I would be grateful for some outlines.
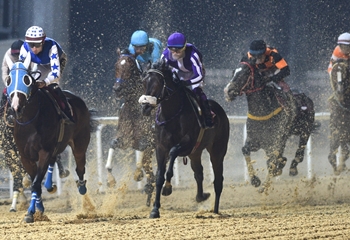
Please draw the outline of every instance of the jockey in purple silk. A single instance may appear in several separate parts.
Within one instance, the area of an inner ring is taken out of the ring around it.
[[[182,33],[176,32],[169,36],[167,43],[167,48],[163,52],[161,58],[165,60],[168,64],[179,77],[181,82],[184,86],[191,86],[193,92],[195,93],[199,100],[204,114],[206,128],[213,128],[213,123],[211,110],[208,101],[207,97],[202,89],[205,72],[202,61],[202,55],[200,52],[193,44],[187,43],[186,38]]]

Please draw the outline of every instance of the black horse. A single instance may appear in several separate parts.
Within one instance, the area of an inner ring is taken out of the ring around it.
[[[291,163],[289,175],[294,176],[298,174],[297,165],[303,161],[305,148],[310,135],[315,128],[314,116],[315,116],[313,101],[304,94],[295,94],[292,100],[285,97],[285,93],[275,84],[271,82],[268,84],[261,78],[253,64],[246,62],[241,62],[233,73],[233,77],[224,90],[226,99],[230,102],[245,92],[248,104],[247,138],[242,151],[246,161],[252,186],[259,187],[261,183],[260,179],[256,175],[255,171],[252,164],[250,154],[261,149],[265,151],[267,158],[268,174],[262,188],[258,189],[261,192],[265,191],[270,184],[271,176],[276,176],[282,174],[282,170],[285,165],[287,160],[283,155],[287,139],[292,135],[299,136],[299,144],[296,152],[295,157]],[[282,107],[277,96],[281,99],[286,99],[286,101],[294,101],[294,104],[287,104],[290,106],[297,106],[286,111]]]
[[[106,167],[108,170],[108,182],[111,186],[116,181],[111,173],[112,168],[111,166],[112,156],[115,148],[126,149],[131,148],[136,150],[137,166],[134,176],[134,180],[139,181],[143,179],[143,173],[142,169],[144,170],[147,178],[147,182],[144,188],[144,190],[147,195],[146,205],[149,206],[154,188],[155,179],[152,166],[152,157],[154,150],[154,130],[153,126],[154,118],[154,111],[151,116],[144,116],[140,114],[141,112],[140,106],[138,103],[138,97],[143,93],[143,87],[141,79],[142,70],[140,68],[137,61],[133,55],[126,53],[122,54],[118,48],[117,53],[119,57],[115,65],[115,71],[116,81],[113,87],[116,97],[124,102],[119,112],[119,120],[118,122],[116,138],[111,141]]]
[[[346,170],[346,166],[345,162],[349,157],[350,131],[350,127],[348,123],[350,116],[350,82],[349,61],[339,61],[335,63],[334,62],[330,77],[332,90],[333,92],[329,99],[330,113],[330,126],[329,124],[330,132],[330,152],[328,158],[333,168],[335,174],[338,175],[343,171]],[[341,146],[341,154],[339,160],[339,165],[337,165],[337,159],[336,154]]]
[[[209,101],[212,110],[215,114],[214,120],[215,124],[214,128],[205,130],[202,126],[200,118],[198,118],[199,113],[196,102],[191,101],[196,98],[190,90],[182,86],[164,61],[160,61],[148,69],[143,79],[145,88],[145,94],[140,97],[139,101],[142,105],[144,115],[148,115],[158,104],[158,109],[156,115],[156,146],[157,168],[156,193],[155,201],[149,218],[159,218],[160,198],[161,191],[163,187],[162,194],[166,196],[172,193],[171,179],[173,175],[173,167],[175,159],[179,156],[188,156],[191,161],[191,165],[197,185],[197,190],[196,201],[199,202],[206,200],[211,194],[203,192],[203,167],[201,163],[201,156],[204,149],[209,152],[215,178],[214,180],[215,200],[214,213],[218,213],[219,209],[219,203],[223,185],[223,162],[226,154],[229,137],[229,121],[225,112],[219,104],[212,100]],[[170,158],[170,161],[166,175],[166,182],[164,188],[166,165]]]
[[[25,170],[29,175],[32,181],[32,195],[30,205],[24,220],[27,222],[33,222],[36,208],[43,214],[44,208],[41,197],[42,192],[41,183],[48,169],[48,177],[45,186],[49,191],[53,189],[50,174],[52,177],[52,169],[56,161],[56,156],[64,150],[68,144],[72,149],[76,164],[76,171],[79,178],[77,184],[79,191],[82,195],[86,193],[86,180],[84,180],[86,157],[86,153],[90,140],[90,133],[95,125],[91,117],[91,113],[82,99],[66,91],[65,94],[72,109],[75,123],[66,123],[58,106],[55,102],[51,94],[47,93],[47,89],[38,89],[36,86],[36,81],[33,76],[38,73],[29,71],[29,67],[31,60],[29,54],[24,63],[18,62],[13,64],[8,61],[10,72],[10,77],[7,82],[7,88],[8,94],[15,117],[14,132],[14,139],[19,152],[21,161]]]

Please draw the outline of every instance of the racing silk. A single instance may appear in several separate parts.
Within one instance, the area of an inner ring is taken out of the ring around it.
[[[139,54],[136,58],[139,62],[144,63],[150,62],[153,63],[160,59],[162,47],[162,44],[160,40],[153,38],[149,38],[149,43],[147,46],[147,48],[144,54],[140,55]],[[135,51],[133,46],[131,45],[133,44],[129,44],[128,51],[133,55],[135,55]]]
[[[334,50],[330,60],[330,62],[328,66],[328,70],[327,70],[329,74],[331,74],[332,66],[333,68],[333,63],[334,63],[339,60],[347,60],[349,59],[349,55],[345,55],[341,50],[338,44]]]
[[[262,75],[270,77],[271,81],[278,82],[282,80],[286,77],[290,75],[290,70],[288,65],[284,58],[278,53],[277,49],[276,49],[272,47],[267,47],[265,54],[264,52],[265,58],[264,63],[258,64],[256,66],[262,74]],[[248,58],[252,57],[248,51]]]
[[[183,80],[190,81],[192,89],[201,86],[204,78],[204,70],[202,60],[202,55],[193,44],[187,43],[185,51],[185,56],[182,58],[177,60],[173,59],[171,51],[167,47],[163,52],[161,58],[165,60],[169,65],[169,66],[173,68],[173,71],[176,71],[180,79]]]
[[[41,73],[41,77],[37,80],[44,80],[47,86],[53,83],[58,83],[60,78],[61,71],[60,66],[60,58],[65,54],[60,45],[54,40],[50,38],[46,37],[41,52],[36,55],[31,50],[27,42],[23,44],[20,51],[20,55],[19,59],[24,60],[28,54],[31,54],[31,59],[32,63],[31,67],[35,63],[37,64],[37,68]]]

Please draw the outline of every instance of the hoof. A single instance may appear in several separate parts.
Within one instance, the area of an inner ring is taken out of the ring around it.
[[[210,193],[204,193],[200,196],[199,197],[197,194],[196,199],[197,202],[201,202],[206,200],[210,197]]]
[[[172,186],[170,185],[168,186],[164,186],[162,191],[162,195],[164,196],[168,196],[171,195],[172,191]]]
[[[70,171],[66,169],[66,170],[63,171],[59,173],[59,177],[62,178],[60,179],[68,177],[70,175]]]
[[[290,170],[289,175],[293,177],[293,176],[297,176],[298,175],[298,171],[296,167],[294,168],[290,168]]]
[[[51,194],[53,194],[57,192],[57,186],[56,185],[52,185],[52,188],[46,190]]]
[[[144,190],[146,194],[152,194],[154,189],[154,186],[153,185],[148,183],[148,185],[147,183],[144,187]]]
[[[27,223],[33,223],[34,222],[34,218],[33,214],[29,213],[27,213],[24,218],[24,221]]]
[[[142,180],[144,176],[142,169],[138,168],[137,168],[134,173],[134,180],[138,182]]]
[[[253,185],[255,187],[259,187],[261,185],[261,181],[258,177],[254,175],[251,179],[251,185]]]
[[[9,212],[16,212],[18,211],[14,208],[10,208]]]
[[[153,209],[150,214],[150,217],[148,218],[160,218],[159,210],[157,210]]]
[[[77,180],[76,182],[78,189],[78,190],[81,195],[85,195],[87,191],[86,184],[86,180],[81,180],[83,181]]]

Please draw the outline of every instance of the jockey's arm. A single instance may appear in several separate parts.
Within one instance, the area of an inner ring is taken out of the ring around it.
[[[58,81],[60,77],[60,64],[58,50],[57,45],[53,44],[53,45],[50,51],[50,64],[51,70],[48,74],[44,80],[47,86],[51,84],[51,83],[58,82]]]

